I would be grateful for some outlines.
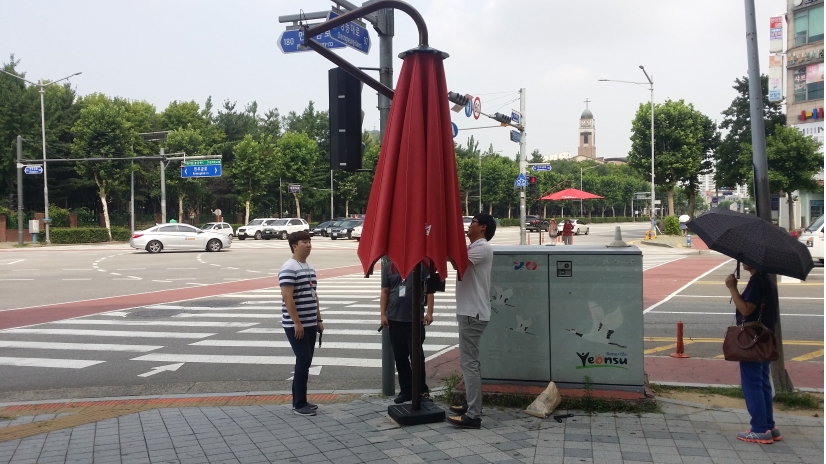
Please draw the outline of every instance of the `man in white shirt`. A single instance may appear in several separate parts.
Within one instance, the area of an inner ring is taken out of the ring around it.
[[[466,392],[466,403],[459,406],[450,406],[451,411],[457,414],[446,419],[459,427],[477,429],[481,427],[482,398],[479,353],[479,343],[483,332],[487,325],[491,315],[490,296],[490,280],[493,258],[493,251],[489,243],[495,234],[496,226],[494,218],[488,214],[480,213],[475,216],[470,224],[467,235],[471,243],[468,247],[468,256],[470,264],[464,274],[463,279],[456,284],[456,311],[459,330],[459,338],[460,360]]]

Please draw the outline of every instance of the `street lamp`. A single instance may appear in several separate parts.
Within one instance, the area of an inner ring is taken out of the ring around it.
[[[654,146],[654,105],[653,98],[654,86],[652,77],[648,75],[643,65],[638,66],[644,73],[647,79],[650,92],[651,124],[651,228],[652,232],[656,234],[655,217],[655,195]],[[639,82],[604,79],[598,79],[602,82],[615,82],[626,83],[645,86],[646,82]]]
[[[583,172],[593,169],[595,169],[599,166],[594,166],[584,169],[580,167],[581,174],[580,172],[580,190],[584,189],[583,188]],[[584,216],[582,206],[582,199],[580,199],[580,215]]]
[[[40,84],[29,81],[22,77],[0,69],[0,71],[6,74],[22,80],[32,85],[37,86],[40,94],[42,141],[43,170],[44,184],[44,214],[45,218],[49,218],[49,214],[48,209],[49,205],[48,196],[47,171],[46,143],[45,132],[45,123],[44,100],[45,87],[52,85],[80,74],[82,72],[78,72],[55,81]],[[50,245],[50,225],[48,221],[45,221],[45,243]]]

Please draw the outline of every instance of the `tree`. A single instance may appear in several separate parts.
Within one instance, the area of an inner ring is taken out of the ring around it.
[[[306,133],[286,133],[281,137],[276,144],[276,153],[277,163],[293,183],[305,184],[317,170],[318,146]],[[300,205],[299,201],[301,194],[295,192],[294,195],[296,210],[296,217],[301,217]],[[304,184],[302,188],[307,188]]]
[[[478,195],[479,189],[479,161],[480,152],[478,147],[478,143],[472,135],[468,140],[468,145],[466,149],[461,145],[455,145],[455,149],[457,169],[457,173],[460,195],[464,200],[464,205],[465,215],[470,215],[469,199],[472,193]]]
[[[767,138],[767,153],[769,185],[772,192],[785,192],[788,204],[789,231],[793,230],[794,224],[793,202],[797,199],[793,196],[793,192],[799,190],[815,190],[820,187],[813,176],[823,169],[824,158],[823,153],[818,150],[822,147],[821,143],[805,135],[793,127],[779,126],[774,129],[774,134]]]
[[[261,142],[255,141],[252,135],[248,134],[232,149],[235,158],[230,171],[235,189],[240,198],[244,201],[245,213],[245,223],[249,223],[250,207],[251,203],[256,197],[265,193],[267,186],[278,173],[273,168],[277,164],[272,144],[268,138]]]
[[[131,156],[130,145],[136,134],[126,119],[126,111],[122,105],[117,104],[111,100],[96,97],[95,102],[81,110],[79,119],[72,129],[74,140],[72,146],[72,153],[75,158],[101,157],[106,158]],[[109,239],[112,240],[107,195],[125,188],[130,170],[129,163],[122,161],[91,161],[76,163],[76,170],[81,176],[93,178],[103,210],[105,225],[108,231]]]

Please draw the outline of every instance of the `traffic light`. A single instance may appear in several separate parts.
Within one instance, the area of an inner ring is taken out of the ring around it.
[[[507,126],[511,121],[511,117],[497,112],[492,117],[492,119],[496,120],[496,121],[501,123],[503,126]]]
[[[457,105],[464,107],[469,103],[469,99],[467,96],[459,94],[455,92],[448,91],[448,97],[449,101]]]
[[[362,83],[355,77],[340,68],[329,69],[329,111],[330,133],[330,169],[352,171],[362,168],[363,145],[362,140],[362,120],[361,97]]]
[[[535,198],[538,196],[537,187],[537,178],[534,176],[530,176],[529,179],[529,195],[531,198]]]

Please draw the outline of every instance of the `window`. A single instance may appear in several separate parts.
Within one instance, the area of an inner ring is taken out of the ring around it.
[[[167,226],[159,227],[158,232],[163,233],[174,233],[178,231],[178,230],[177,226],[173,225],[169,225]]]
[[[824,40],[824,28],[823,24],[824,16],[824,7],[822,5],[803,11],[799,11],[794,14],[794,45],[798,46],[818,41]]]
[[[823,80],[823,63],[816,63],[799,68],[794,70],[793,79],[794,83],[793,87],[794,101],[796,103],[823,99],[824,95]]]

